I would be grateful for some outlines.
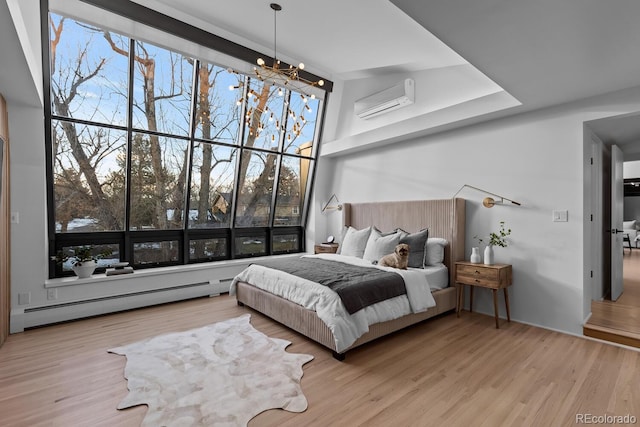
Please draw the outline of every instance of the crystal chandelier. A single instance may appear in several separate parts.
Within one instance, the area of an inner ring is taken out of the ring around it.
[[[277,12],[283,9],[278,3],[271,3],[270,7],[274,12],[274,52],[273,65],[269,66],[263,58],[258,58],[257,63],[260,68],[254,66],[254,71],[257,77],[262,81],[269,80],[280,84],[286,87],[291,87],[296,91],[300,93],[304,100],[306,96],[316,99],[314,94],[308,95],[304,89],[305,84],[312,87],[316,86],[320,87],[324,86],[324,80],[320,79],[316,81],[310,81],[300,76],[300,71],[304,69],[304,65],[302,62],[296,67],[290,64],[288,68],[280,68],[281,61],[277,59]],[[282,95],[282,89],[279,89],[279,95]]]

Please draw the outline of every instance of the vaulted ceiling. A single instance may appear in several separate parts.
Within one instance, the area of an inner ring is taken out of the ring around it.
[[[599,0],[473,0],[431,0],[424,2],[409,0],[325,0],[321,1],[279,0],[283,10],[277,14],[277,56],[292,64],[303,60],[309,71],[337,81],[371,78],[404,71],[408,72],[449,66],[469,62],[521,102],[512,112],[529,110],[572,101],[640,85],[640,24],[640,2],[633,0],[606,2]],[[272,54],[274,46],[274,16],[268,1],[237,0],[135,0],[140,4],[157,10],[259,51]],[[14,69],[24,64],[15,56],[17,41],[15,29],[9,25],[6,3],[16,0],[1,0],[0,53],[4,57],[14,57],[15,61],[2,61],[0,68],[0,90],[11,99],[34,91],[24,87],[25,74]],[[636,116],[628,116],[611,123],[601,122],[595,131],[606,141],[618,140],[621,144],[640,141],[640,125]]]

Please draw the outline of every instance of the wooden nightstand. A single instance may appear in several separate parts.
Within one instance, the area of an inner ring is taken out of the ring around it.
[[[314,245],[314,252],[315,254],[324,253],[331,253],[335,254],[337,252],[339,244],[335,243],[321,243],[323,244],[318,244]]]
[[[493,293],[494,315],[497,329],[499,327],[498,306],[497,293],[499,289],[503,289],[507,316],[507,321],[510,321],[510,311],[508,293],[507,287],[512,284],[512,266],[507,264],[496,264],[490,265],[478,264],[467,262],[455,262],[455,282],[457,287],[458,297],[457,315],[459,317],[464,301],[464,285],[470,285],[470,312],[472,311],[474,287],[477,286],[491,289]]]

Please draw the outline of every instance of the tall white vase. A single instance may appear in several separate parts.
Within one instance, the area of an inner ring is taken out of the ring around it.
[[[493,265],[494,263],[494,253],[492,245],[488,245],[485,247],[484,256],[484,264],[487,265]]]
[[[479,251],[479,247],[472,247],[472,252],[470,258],[470,262],[473,263],[481,263],[481,257]]]

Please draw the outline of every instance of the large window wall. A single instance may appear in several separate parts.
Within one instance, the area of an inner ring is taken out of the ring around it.
[[[69,254],[77,246],[92,246],[95,254],[111,252],[98,263],[103,266],[118,261],[127,261],[139,268],[303,251],[305,219],[322,119],[322,100],[235,71],[222,66],[56,14],[49,13],[50,109],[46,116],[51,135],[46,140],[50,151],[50,223],[52,238],[51,254]],[[52,262],[50,277],[71,274],[69,265]]]

